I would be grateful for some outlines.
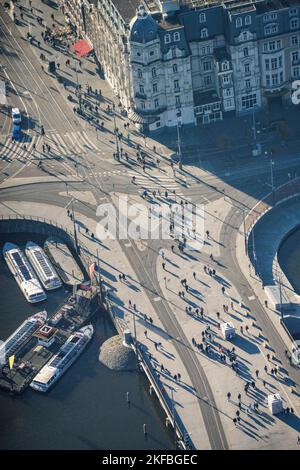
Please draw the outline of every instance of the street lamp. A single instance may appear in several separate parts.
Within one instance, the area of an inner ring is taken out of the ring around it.
[[[276,164],[274,162],[271,158],[270,162],[270,166],[271,180],[272,197],[272,202],[273,206],[275,202],[275,198],[274,183],[273,166],[274,165]]]
[[[173,422],[174,440],[174,448],[176,451],[177,447],[177,442],[176,427],[175,410],[174,394],[174,390],[177,391],[176,387],[175,389],[171,388],[172,407],[172,418]]]
[[[180,129],[181,123],[179,119],[181,116],[181,111],[179,110],[176,115],[177,117],[177,141],[178,147],[179,165],[179,169],[182,170],[182,157],[181,146]]]
[[[119,144],[118,140],[116,124],[116,121],[115,110],[113,115],[114,123],[114,132],[115,136],[116,146],[117,159],[119,159]]]
[[[75,245],[76,253],[79,254],[79,249],[77,232],[76,225],[75,217],[74,204],[74,199],[76,203],[78,201],[72,197],[71,201],[67,204],[66,209],[67,209],[69,205],[71,205],[72,217],[73,225],[73,229]],[[68,194],[68,189],[67,192]]]

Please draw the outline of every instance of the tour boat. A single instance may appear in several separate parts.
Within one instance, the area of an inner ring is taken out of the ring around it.
[[[25,341],[30,338],[31,335],[46,322],[47,318],[47,311],[42,311],[27,318],[8,339],[1,344],[0,349],[0,361],[1,367],[7,363],[9,357],[12,356]]]
[[[6,262],[9,268],[25,297],[27,301],[31,303],[35,303],[40,302],[46,300],[47,296],[44,291],[31,266],[24,253],[17,245],[8,242],[4,244],[3,251],[3,255]]]
[[[90,324],[71,334],[67,341],[62,345],[57,354],[54,355],[38,373],[30,384],[31,387],[36,390],[42,392],[48,391],[54,384],[68,369],[83,351],[93,336],[94,327]]]
[[[40,246],[30,240],[26,245],[25,253],[36,273],[39,279],[43,286],[47,290],[53,290],[61,287],[62,283],[55,269],[47,256],[44,251]]]

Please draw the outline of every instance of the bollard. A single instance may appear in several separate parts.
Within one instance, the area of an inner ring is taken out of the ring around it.
[[[143,432],[146,437],[147,434],[147,428],[146,424],[143,424]]]

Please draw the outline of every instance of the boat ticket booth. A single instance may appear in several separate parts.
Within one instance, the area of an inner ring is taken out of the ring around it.
[[[220,327],[222,335],[225,340],[229,340],[233,339],[236,335],[235,327],[234,326],[232,322],[223,322]]]
[[[281,397],[279,393],[275,394],[268,395],[268,407],[273,416],[280,413],[283,412],[283,402]]]

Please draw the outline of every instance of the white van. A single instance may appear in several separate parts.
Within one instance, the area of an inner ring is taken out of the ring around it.
[[[21,123],[22,118],[21,115],[19,108],[12,108],[12,117],[13,123],[17,124]]]

